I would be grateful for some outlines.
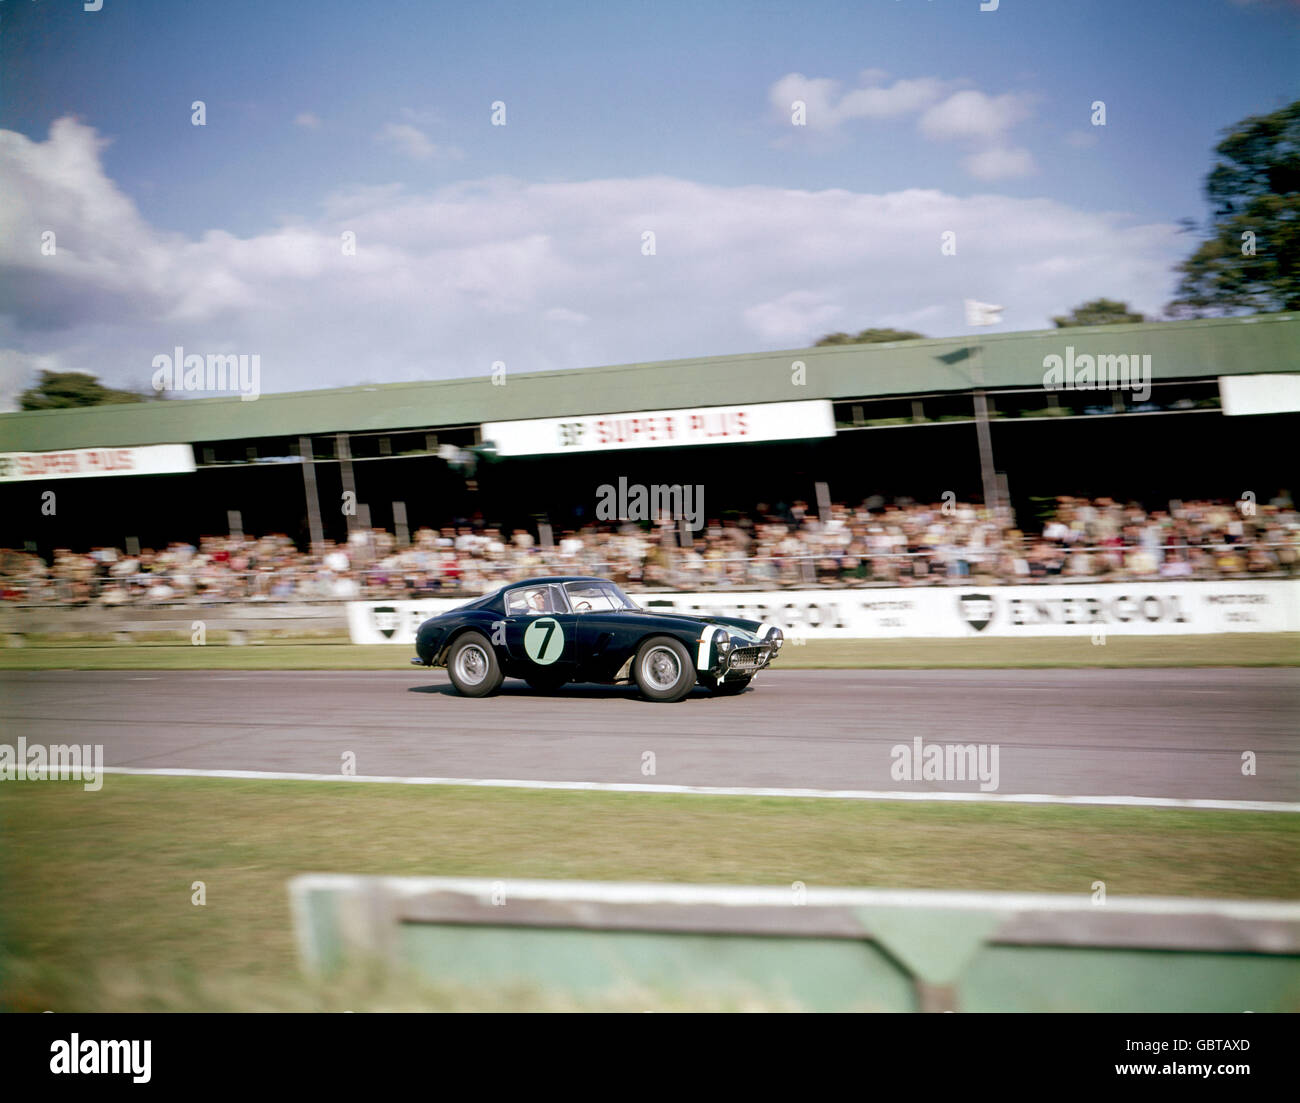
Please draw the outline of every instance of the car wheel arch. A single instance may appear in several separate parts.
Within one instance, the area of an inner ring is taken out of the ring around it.
[[[450,652],[456,641],[467,633],[473,632],[486,636],[491,644],[499,663],[502,659],[499,647],[492,640],[491,626],[482,626],[472,623],[466,623],[455,628],[442,643],[431,665],[438,666],[445,666]]]
[[[660,631],[645,636],[637,648],[632,669],[632,679],[643,696],[652,700],[668,702],[684,699],[699,684],[699,673],[691,647],[676,635]],[[655,651],[671,650],[665,644],[681,650],[673,652],[673,661],[679,661],[677,678],[674,684],[665,683],[653,684],[655,675],[650,672],[648,656]]]

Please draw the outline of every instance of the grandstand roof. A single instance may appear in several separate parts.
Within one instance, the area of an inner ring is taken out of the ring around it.
[[[1300,313],[1001,333],[865,345],[847,345],[558,371],[510,374],[506,386],[493,386],[489,376],[261,395],[255,402],[229,396],[0,415],[0,451],[38,451],[257,438],[466,425],[494,421],[804,399],[843,399],[970,390],[969,360],[943,361],[978,341],[988,389],[1041,386],[1045,357],[1073,346],[1078,354],[1151,354],[1153,380],[1300,371]],[[807,365],[806,386],[791,388],[791,364],[800,359]]]

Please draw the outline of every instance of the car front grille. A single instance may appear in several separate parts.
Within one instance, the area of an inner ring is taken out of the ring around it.
[[[729,656],[729,669],[735,671],[748,671],[757,670],[766,663],[768,656],[768,649],[761,647],[744,647],[732,649]]]

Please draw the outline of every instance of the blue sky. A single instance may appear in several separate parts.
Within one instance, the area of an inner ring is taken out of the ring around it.
[[[1169,266],[1191,248],[1174,221],[1206,215],[1201,188],[1221,128],[1297,98],[1300,10],[1289,0],[1196,0],[1156,3],[1001,0],[996,11],[980,12],[980,0],[858,0],[854,3],[292,3],[108,1],[95,13],[76,3],[0,1],[0,130],[14,133],[0,161],[0,188],[14,201],[0,219],[0,292],[0,385],[42,366],[71,367],[93,347],[104,377],[138,382],[150,347],[263,348],[275,358],[272,389],[471,373],[501,358],[523,370],[801,346],[827,330],[902,323],[936,336],[962,331],[961,295],[1008,303],[1006,329],[1034,329],[1084,298],[1107,293],[1155,311],[1173,291]],[[365,227],[360,249],[376,249],[346,276],[320,266],[319,251],[347,225]],[[978,243],[935,270],[935,235],[946,227]],[[337,317],[346,302],[352,332],[316,343],[293,335]],[[57,229],[64,262],[28,254],[45,225]],[[791,127],[788,100],[808,103],[808,126]],[[654,258],[636,248],[645,227],[659,236]],[[1107,126],[1089,125],[1092,101],[1106,102]],[[490,126],[491,103],[506,102],[507,126]],[[205,101],[206,126],[191,126],[191,101]],[[626,231],[629,255],[601,264]]]

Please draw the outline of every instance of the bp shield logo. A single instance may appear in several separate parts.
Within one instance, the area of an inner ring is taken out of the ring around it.
[[[374,607],[373,612],[376,628],[387,639],[391,639],[397,630],[399,620],[397,610],[393,607]]]
[[[540,665],[550,665],[560,658],[564,649],[564,637],[562,628],[556,619],[548,617],[532,620],[525,632],[524,639],[525,651],[534,662]]]
[[[994,610],[994,602],[992,596],[981,594],[973,593],[961,595],[958,600],[960,613],[966,623],[977,631],[981,631],[993,620]]]

